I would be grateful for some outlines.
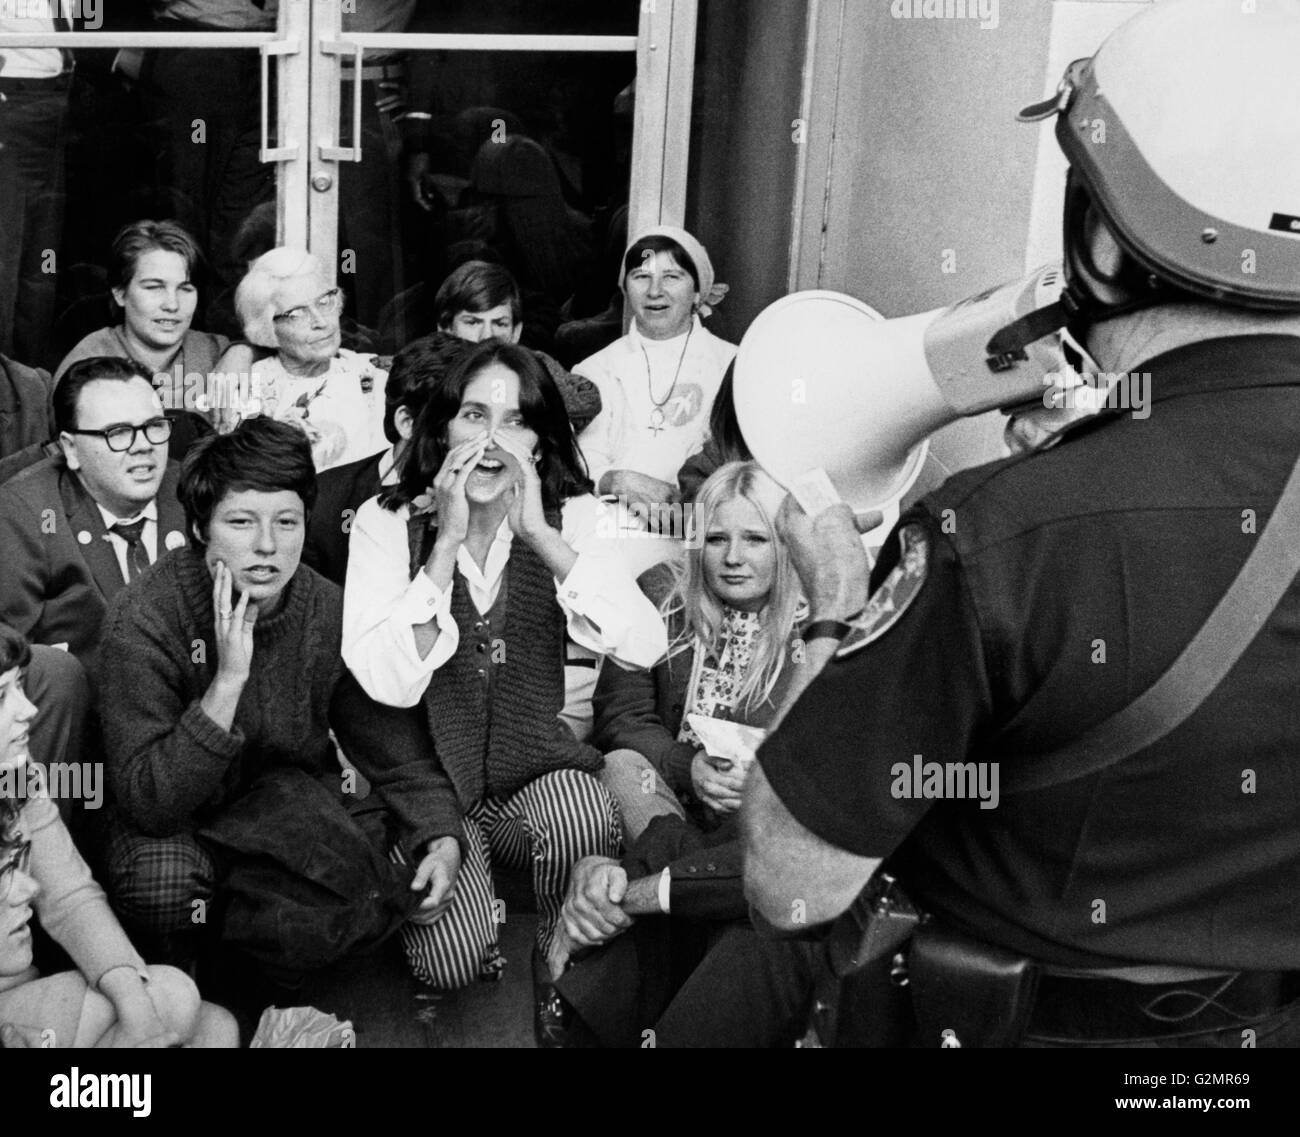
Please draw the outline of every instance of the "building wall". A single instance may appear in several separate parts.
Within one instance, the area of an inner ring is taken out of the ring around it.
[[[836,289],[858,297],[889,317],[929,310],[968,297],[1060,255],[1057,233],[1064,170],[1049,123],[1038,127],[1016,122],[1016,111],[1054,90],[1068,60],[1091,53],[1112,28],[1145,6],[1144,0],[1002,0],[998,3],[947,4],[956,18],[925,18],[923,2],[821,1],[815,59],[818,97],[812,114],[834,119],[824,192],[806,188],[798,286]],[[953,424],[931,439],[931,461],[911,497],[938,483],[948,472],[1002,456],[1003,415],[995,413]],[[813,139],[826,148],[826,126]],[[820,176],[819,161],[812,160],[809,175]]]
[[[889,318],[925,311],[966,298],[1059,256],[1059,211],[1065,171],[1049,123],[1037,126],[1016,122],[1016,111],[1054,90],[1067,61],[1091,53],[1111,29],[1144,7],[1148,0],[754,0],[700,0],[686,223],[705,242],[731,294],[709,324],[716,333],[736,342],[761,308],[793,289],[826,288],[853,294]],[[995,413],[951,424],[931,439],[931,459],[910,498],[914,498],[955,470],[1002,456],[1003,415]],[[925,13],[947,9],[954,18],[927,18]]]
[[[756,314],[789,290],[788,256],[799,151],[795,122],[800,110],[808,0],[701,0],[698,21],[686,225],[708,247],[719,280],[729,284],[731,291],[709,323],[710,331],[736,343]]]

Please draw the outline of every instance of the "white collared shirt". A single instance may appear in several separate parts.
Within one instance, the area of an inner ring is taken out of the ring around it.
[[[97,503],[96,505],[104,521],[105,526],[109,531],[106,536],[112,546],[122,572],[123,580],[129,580],[128,563],[128,543],[125,538],[111,531],[113,524],[130,524],[142,518],[147,520],[141,534],[141,539],[151,564],[157,560],[158,540],[158,515],[156,499],[150,501],[141,512],[130,518],[119,518]]]
[[[352,525],[344,600],[342,651],[344,660],[368,695],[387,705],[407,707],[418,704],[434,672],[453,656],[459,644],[459,630],[451,613],[451,589],[440,590],[423,570],[409,578],[408,509],[386,510],[373,497],[361,506]],[[650,668],[667,652],[666,626],[653,604],[642,594],[611,535],[615,530],[608,506],[587,494],[566,501],[561,512],[561,535],[578,556],[564,582],[556,581],[556,599],[566,614],[568,635],[575,643],[628,668]],[[496,600],[514,536],[504,520],[481,570],[463,546],[457,552],[457,565],[477,611],[485,614]],[[421,660],[416,648],[414,628],[433,620],[438,632],[432,650]]]

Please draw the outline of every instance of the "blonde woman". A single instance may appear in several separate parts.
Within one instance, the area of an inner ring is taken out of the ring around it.
[[[596,689],[593,743],[607,755],[601,782],[621,806],[626,843],[631,844],[657,814],[688,816],[708,829],[738,810],[748,762],[711,755],[689,717],[695,715],[763,728],[775,711],[798,654],[797,625],[802,612],[798,578],[772,523],[783,494],[754,462],[730,462],[713,473],[699,490],[684,562],[674,570],[662,565],[641,578],[644,589],[658,603],[667,625],[669,652],[651,672],[604,668]]]

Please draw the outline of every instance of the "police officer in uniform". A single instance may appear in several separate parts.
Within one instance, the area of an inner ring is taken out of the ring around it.
[[[763,917],[782,928],[831,920],[847,909],[883,860],[937,927],[1003,960],[1026,961],[1037,979],[998,1011],[1005,1045],[1300,1045],[1300,702],[1300,582],[1284,577],[1279,602],[1245,602],[1254,626],[1224,677],[1183,720],[1121,759],[1023,793],[962,797],[910,774],[928,763],[996,763],[1004,784],[1134,702],[1166,673],[1210,617],[1263,536],[1300,454],[1300,2],[1189,0],[1151,7],[1115,32],[1092,59],[1073,65],[1051,107],[1070,166],[1065,223],[1070,325],[1103,371],[1150,376],[1150,416],[1111,409],[1071,427],[1056,446],[961,472],[903,516],[870,580],[845,505],[809,518],[787,502],[784,521],[823,638],[811,641],[801,683],[746,788],[747,893]],[[921,1046],[972,1044],[955,1032],[927,1034],[917,992]],[[1200,659],[1228,649],[1224,635]]]

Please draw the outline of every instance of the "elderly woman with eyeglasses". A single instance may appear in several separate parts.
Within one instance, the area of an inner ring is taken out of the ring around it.
[[[166,966],[147,966],[129,941],[73,843],[29,753],[30,727],[38,711],[25,694],[24,677],[31,654],[26,638],[0,622],[0,1041],[6,1047],[236,1046],[238,1041],[237,1025],[225,1010],[201,1001],[193,983],[182,971]],[[34,916],[80,969],[41,978],[33,964],[31,922]]]
[[[309,437],[317,473],[380,453],[389,445],[383,429],[385,371],[372,359],[341,347],[340,319],[344,297],[322,263],[308,252],[277,247],[254,261],[235,293],[236,308],[249,343],[276,351],[252,364],[247,385],[231,384],[229,375],[223,376],[226,388],[238,387],[243,418],[259,413],[298,425]]]

